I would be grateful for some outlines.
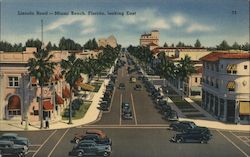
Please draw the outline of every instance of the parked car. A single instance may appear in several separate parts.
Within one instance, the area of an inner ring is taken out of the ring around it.
[[[99,109],[103,111],[108,111],[110,106],[110,103],[106,101],[102,101],[99,105],[100,105]]]
[[[86,156],[101,156],[105,157],[110,156],[111,152],[112,152],[111,147],[110,145],[97,144],[97,143],[92,140],[84,140],[80,142],[75,146],[73,147],[72,151],[69,152],[69,156],[79,156],[77,157]]]
[[[5,133],[0,136],[0,141],[10,141],[14,142],[14,144],[18,145],[22,145],[23,148],[28,151],[29,147],[29,142],[28,138],[24,137],[17,136],[19,135],[15,133]]]
[[[136,84],[134,88],[134,90],[139,91],[143,90],[142,89],[142,86],[140,84]]]
[[[206,143],[211,139],[212,135],[206,131],[202,129],[192,129],[187,132],[179,134],[176,134],[171,140],[171,141],[179,143],[182,142],[193,142]]]
[[[193,122],[189,121],[180,121],[172,123],[171,123],[169,127],[171,128],[169,129],[180,132],[184,132],[190,129],[195,128],[198,126]]]
[[[118,88],[124,90],[125,90],[125,84],[124,83],[120,83]]]
[[[28,150],[25,150],[23,146],[22,145],[14,144],[14,142],[12,141],[4,140],[0,140],[0,149],[1,155],[6,156],[4,155],[9,156],[13,156],[24,157],[28,152]]]
[[[169,113],[164,115],[163,118],[164,119],[170,121],[178,121],[178,115],[176,111],[172,110],[169,112]]]

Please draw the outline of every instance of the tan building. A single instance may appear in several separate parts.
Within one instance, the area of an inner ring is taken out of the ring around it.
[[[28,117],[29,122],[37,122],[39,119],[39,108],[41,88],[40,88],[36,79],[28,75],[28,69],[27,64],[29,59],[34,57],[33,52],[37,52],[36,48],[26,48],[26,50],[22,52],[0,52],[0,115],[0,119],[13,120],[24,120],[25,117]],[[61,69],[59,64],[54,70],[54,74],[49,84],[45,87],[43,91],[44,95],[43,104],[43,115],[51,120],[55,121],[61,119],[61,113],[68,104],[70,95],[69,87],[65,81],[61,74]],[[76,57],[83,58],[87,58],[91,56],[96,56],[99,52],[91,51],[87,52],[75,51],[50,51],[50,54],[53,54],[52,62],[57,62],[58,64],[62,59],[66,59],[71,53],[75,53]],[[85,83],[88,78],[85,76],[83,76]]]
[[[117,47],[117,42],[116,38],[112,35],[107,38],[102,38],[98,39],[98,46],[101,47],[106,47],[108,45],[112,47],[113,48]]]
[[[250,54],[248,53],[233,53],[217,52],[213,52],[201,58],[203,65],[203,71],[202,96],[202,105],[206,110],[210,112],[219,119],[226,122],[241,123],[246,123],[250,124],[250,76],[250,60],[249,62]]]
[[[145,33],[141,35],[140,40],[140,46],[150,46],[148,45],[152,43],[154,44],[158,46],[159,46],[159,37],[160,35],[158,30],[154,30],[149,33]]]

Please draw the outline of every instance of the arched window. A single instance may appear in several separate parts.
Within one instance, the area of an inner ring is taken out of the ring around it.
[[[21,115],[21,102],[19,96],[15,95],[14,95],[10,97],[8,101],[8,105],[7,107],[9,116],[10,115]]]

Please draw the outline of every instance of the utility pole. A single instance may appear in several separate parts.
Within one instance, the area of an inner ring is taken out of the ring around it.
[[[41,38],[42,44],[41,49],[44,49],[43,34],[43,19],[41,19]]]

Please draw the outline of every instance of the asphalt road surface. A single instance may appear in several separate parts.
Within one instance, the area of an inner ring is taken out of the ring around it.
[[[250,134],[247,132],[237,132],[227,131],[211,130],[213,137],[211,141],[207,144],[191,143],[183,143],[179,144],[168,141],[174,136],[175,132],[167,129],[169,124],[167,121],[163,120],[155,108],[148,94],[144,89],[141,91],[133,91],[135,84],[143,84],[139,81],[136,83],[129,83],[129,77],[137,75],[134,73],[128,75],[127,68],[128,64],[118,70],[118,76],[114,93],[112,98],[111,111],[107,113],[103,113],[101,119],[94,124],[86,126],[81,126],[74,128],[66,129],[35,131],[26,132],[18,131],[17,133],[21,136],[28,137],[31,143],[29,152],[26,156],[31,157],[68,157],[68,152],[72,150],[73,145],[70,141],[76,133],[82,133],[89,128],[94,128],[103,130],[112,140],[112,157],[164,157],[168,156],[175,157],[246,157],[250,156]],[[131,104],[133,115],[133,120],[121,120],[121,102],[127,102]],[[126,88],[124,91],[117,88],[120,82],[125,83]]]

